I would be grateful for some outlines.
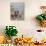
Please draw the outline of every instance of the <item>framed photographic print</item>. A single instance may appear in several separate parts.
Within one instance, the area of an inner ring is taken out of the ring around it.
[[[11,12],[10,19],[13,20],[24,20],[24,3],[15,3],[11,2],[10,9],[10,14]]]

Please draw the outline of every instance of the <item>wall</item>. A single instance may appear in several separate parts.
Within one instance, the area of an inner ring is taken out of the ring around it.
[[[42,29],[46,30],[45,28],[39,27],[38,23],[36,22],[35,17],[36,15],[41,13],[40,6],[45,5],[46,5],[46,0],[0,0],[0,33],[2,34],[3,33],[4,35],[4,29],[6,25],[15,25],[17,27],[18,31],[19,31],[18,36],[21,36],[23,34],[25,36],[31,36],[32,34],[36,34],[36,29]],[[18,21],[14,20],[16,21],[11,21],[10,18],[10,2],[16,2],[14,3],[19,2],[24,2],[25,4],[25,20],[23,21]],[[41,36],[40,35],[40,37],[41,37]]]

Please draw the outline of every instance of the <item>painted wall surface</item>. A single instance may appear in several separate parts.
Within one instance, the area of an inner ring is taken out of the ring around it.
[[[23,33],[24,37],[26,36],[30,37],[35,34],[35,36],[43,37],[41,35],[45,34],[44,35],[45,37],[46,33],[45,35],[46,32],[46,28],[44,28],[40,27],[36,21],[35,17],[37,17],[35,16],[41,13],[40,6],[46,5],[46,0],[0,0],[0,34],[4,34],[4,29],[6,25],[15,25],[16,26],[19,33],[18,32],[18,36],[21,36]],[[16,21],[11,21],[10,18],[10,3],[13,2],[15,3],[22,2],[20,3],[24,2],[25,6],[25,12],[24,10],[25,14],[23,15],[25,15],[25,19],[21,21],[18,21],[14,20]],[[36,30],[38,29],[42,29],[45,30],[44,34],[43,32],[41,33],[37,33]]]

